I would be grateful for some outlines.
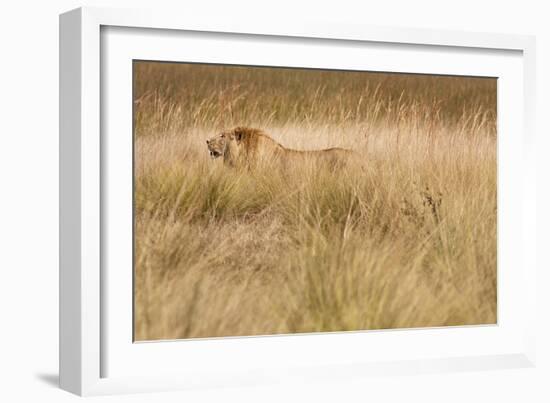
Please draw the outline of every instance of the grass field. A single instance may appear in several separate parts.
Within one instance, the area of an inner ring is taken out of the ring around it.
[[[496,80],[492,79],[354,72],[346,72],[134,62],[135,188],[135,340],[143,340],[479,324],[495,323],[497,310],[496,263],[497,188],[496,139]],[[224,129],[239,125],[261,128],[286,147],[298,149],[316,149],[336,146],[356,150],[361,160],[336,173],[320,165],[296,166],[283,174],[272,169],[245,171],[224,167],[221,159],[211,160],[204,141]]]

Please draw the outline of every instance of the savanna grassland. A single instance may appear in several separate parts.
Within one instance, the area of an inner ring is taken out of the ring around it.
[[[134,62],[135,286],[135,340],[145,340],[481,324],[495,323],[497,311],[497,239],[496,83],[494,79],[392,74]],[[320,164],[302,165],[280,172],[275,169],[238,170],[225,167],[221,159],[211,160],[204,140],[236,125],[261,128],[286,147],[297,149],[342,147],[355,150],[360,159],[336,172]]]

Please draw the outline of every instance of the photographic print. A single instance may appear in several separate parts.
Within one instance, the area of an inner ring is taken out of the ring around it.
[[[495,324],[497,317],[497,78],[354,71],[137,61],[133,61],[134,221],[134,340],[138,341]]]

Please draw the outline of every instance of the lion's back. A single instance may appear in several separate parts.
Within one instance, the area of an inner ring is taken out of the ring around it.
[[[338,147],[331,148],[314,150],[297,150],[287,149],[286,154],[289,159],[309,161],[316,163],[324,163],[328,164],[332,167],[337,165],[340,166],[346,165],[348,161],[355,153],[351,150]]]

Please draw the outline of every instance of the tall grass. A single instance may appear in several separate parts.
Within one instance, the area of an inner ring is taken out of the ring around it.
[[[138,62],[134,65],[135,111],[135,340],[163,339],[496,323],[496,81],[489,79],[349,72],[316,71]],[[265,168],[244,172],[225,168],[219,160],[210,161],[204,141],[218,130],[239,124],[260,127],[286,146],[302,150],[338,146],[356,149],[361,158],[335,174],[322,164],[299,164],[282,172]]]

